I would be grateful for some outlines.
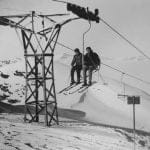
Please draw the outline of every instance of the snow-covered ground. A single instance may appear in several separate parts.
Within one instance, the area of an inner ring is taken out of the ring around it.
[[[150,97],[149,93],[148,93],[143,90],[127,84],[118,80],[109,77],[103,76],[103,78],[107,84],[103,84],[104,82],[99,75],[98,72],[94,73],[93,80],[94,84],[83,92],[78,91],[81,85],[75,87],[66,92],[60,93],[58,92],[69,85],[70,79],[70,74],[69,76],[70,68],[68,65],[71,60],[72,56],[64,54],[56,58],[55,63],[55,75],[57,99],[59,108],[82,111],[86,115],[81,119],[83,120],[92,122],[124,127],[127,128],[132,128],[132,105],[127,105],[127,99],[118,97],[118,94],[135,95],[139,95],[141,98],[141,104],[136,106],[136,128],[140,130],[150,131],[150,123],[149,119],[150,107]],[[8,75],[8,78],[1,77],[1,81],[0,83],[1,87],[0,89],[1,101],[4,102],[15,105],[24,105],[24,93],[25,93],[24,89],[25,81],[23,76],[18,73],[23,73],[25,64],[22,58],[15,63],[1,67],[1,72],[6,75]]]
[[[60,125],[49,128],[43,126],[38,124],[29,124],[23,123],[22,117],[24,117],[20,115],[2,114],[0,116],[0,150],[57,150],[112,150],[133,150],[133,137],[132,133],[124,131],[120,129],[116,129],[103,127],[77,121],[76,120],[60,119]],[[136,149],[141,150],[145,150],[150,149],[149,144],[150,138],[149,136],[137,135],[136,138]]]
[[[58,106],[60,107],[79,110],[85,112],[86,116],[82,119],[98,123],[102,123],[111,125],[124,127],[128,128],[132,128],[133,127],[132,120],[133,120],[132,115],[133,109],[132,105],[128,105],[127,102],[127,98],[118,97],[119,94],[131,95],[139,95],[141,99],[141,103],[140,105],[136,105],[136,128],[140,130],[150,131],[150,124],[149,117],[150,109],[149,111],[150,105],[150,95],[142,89],[130,85],[126,83],[120,81],[120,78],[116,79],[110,78],[111,77],[109,76],[113,74],[107,74],[108,77],[104,76],[102,71],[101,73],[103,78],[103,81],[100,75],[96,72],[93,77],[93,81],[97,82],[83,92],[80,93],[76,90],[80,87],[78,86],[76,87],[71,89],[67,92],[64,92],[64,94],[59,94],[57,95],[58,101]],[[69,70],[69,66],[67,66],[62,64],[69,64],[66,62],[70,62],[70,57],[66,54],[59,58],[59,63],[56,64],[56,70],[55,68],[56,74],[56,83],[57,91],[61,90],[64,87],[66,87],[69,81],[69,76],[68,74]],[[61,74],[61,78],[60,76],[58,72],[62,73]],[[104,79],[107,84],[104,84]]]
[[[70,64],[72,57],[65,48],[57,45],[55,52],[60,55],[55,57],[55,78],[58,107],[58,111],[60,118],[60,125],[49,128],[44,127],[43,123],[39,124],[25,124],[23,121],[23,111],[25,87],[24,72],[25,68],[24,60],[19,58],[11,60],[10,57],[19,57],[23,55],[22,47],[14,30],[6,27],[1,27],[0,47],[1,51],[1,58],[5,57],[9,59],[0,61],[0,150],[44,150],[48,149],[53,150],[59,149],[70,150],[117,150],[133,150],[132,117],[132,106],[127,104],[127,99],[118,97],[118,94],[137,95],[141,97],[141,104],[136,106],[136,129],[138,129],[136,136],[136,150],[150,150],[150,122],[149,118],[150,110],[150,87],[149,85],[119,73],[111,70],[102,66],[100,71],[101,75],[96,72],[93,77],[94,84],[86,90],[79,92],[80,85],[73,88],[66,92],[60,93],[58,92],[68,85],[70,81]],[[90,6],[90,10],[99,8],[101,17],[107,21],[136,45],[144,50],[145,54],[149,55],[149,24],[148,20],[149,4],[145,1],[137,2],[137,0],[129,1],[123,1],[117,0],[112,2],[104,0],[100,1],[78,1],[78,4],[82,6]],[[126,43],[117,38],[100,22],[100,25],[94,25],[86,37],[85,44],[92,47],[101,57],[103,62],[117,68],[148,81],[149,81],[150,72],[148,69],[150,64],[145,58],[137,53]],[[7,0],[0,1],[1,15],[23,14],[34,10],[40,13],[43,12],[47,14],[58,13],[67,13],[66,6],[56,2],[47,0],[41,2],[40,0],[15,0],[11,2]],[[82,20],[71,25],[63,28],[59,41],[73,48],[77,47],[82,48],[82,34],[87,27],[87,23]],[[76,3],[76,1],[71,0],[71,2]],[[58,17],[59,21],[63,19]],[[66,15],[66,18],[71,16]]]
[[[105,150],[128,150],[133,149],[132,116],[132,106],[127,104],[126,98],[119,98],[117,94],[137,95],[141,96],[141,104],[136,107],[136,129],[138,129],[136,137],[136,146],[139,150],[150,149],[150,134],[149,136],[150,126],[149,116],[150,110],[150,95],[142,89],[135,87],[116,79],[110,78],[108,73],[107,77],[102,74],[103,78],[107,84],[104,84],[104,82],[97,72],[93,75],[93,85],[87,89],[81,92],[79,92],[80,85],[77,86],[67,91],[60,93],[58,92],[69,84],[70,80],[69,72],[70,70],[69,64],[71,60],[72,56],[65,54],[55,57],[55,73],[56,89],[58,105],[58,111],[60,115],[60,125],[49,128],[44,127],[43,124],[27,124],[23,123],[23,115],[17,115],[14,113],[22,113],[20,105],[24,105],[24,89],[25,81],[23,76],[24,72],[24,60],[20,59],[16,62],[12,64],[6,65],[0,68],[1,73],[3,74],[0,78],[0,86],[1,84],[0,93],[0,104],[0,122],[0,150],[27,149],[60,149],[69,150],[74,149],[89,150],[93,149],[98,150],[100,149]],[[5,103],[10,104],[12,105],[5,105]],[[12,114],[5,114],[9,112]],[[70,119],[76,119],[74,120],[68,120]]]

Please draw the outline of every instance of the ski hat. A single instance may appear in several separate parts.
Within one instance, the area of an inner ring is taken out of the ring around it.
[[[88,46],[87,48],[86,46],[86,50],[89,49],[92,53],[92,50],[90,46]]]
[[[86,49],[88,49],[92,50],[90,46],[86,47]]]
[[[80,53],[80,52],[79,48],[75,48],[74,52],[76,52]]]

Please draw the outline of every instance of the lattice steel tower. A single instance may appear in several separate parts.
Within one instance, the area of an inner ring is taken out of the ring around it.
[[[25,102],[25,113],[24,120],[30,122],[39,122],[40,116],[45,116],[45,125],[48,126],[54,123],[58,124],[58,118],[57,105],[55,88],[54,77],[54,66],[53,61],[55,48],[61,28],[65,23],[59,24],[53,19],[51,17],[56,15],[44,15],[38,14],[33,11],[32,13],[21,15],[4,16],[0,16],[0,25],[6,26],[10,26],[16,29],[20,29],[21,31],[22,38],[24,51],[26,71],[25,77],[26,81]]]
[[[26,69],[26,82],[25,115],[25,121],[29,120],[29,122],[35,121],[37,122],[39,121],[39,117],[40,113],[45,114],[45,125],[48,126],[52,124],[52,122],[54,122],[58,124],[58,118],[57,105],[55,89],[54,78],[54,72],[53,61],[54,51],[58,37],[58,36],[60,32],[61,26],[49,20],[52,25],[49,27],[45,27],[44,20],[46,18],[42,18],[42,16],[37,16],[33,11],[31,20],[32,24],[32,30],[33,32],[28,33],[28,31],[22,30],[21,29],[24,48],[25,59]],[[41,19],[42,22],[43,30],[38,30],[40,25],[38,25],[40,21],[38,20]]]
[[[28,14],[18,15],[0,16],[0,25],[9,26],[16,29],[20,29],[22,37],[24,51],[26,71],[25,77],[26,81],[25,102],[25,113],[24,120],[30,122],[39,122],[41,115],[45,114],[45,125],[48,126],[54,123],[58,124],[58,118],[57,105],[55,88],[54,75],[54,67],[53,60],[55,47],[57,42],[60,31],[62,26],[68,23],[73,20],[80,19],[80,18],[88,20],[88,22],[93,21],[99,22],[100,18],[98,16],[98,11],[96,8],[94,13],[82,7],[78,6],[74,4],[63,2],[67,4],[67,10],[72,12],[78,16],[78,17],[67,19],[60,23],[56,23],[58,22],[51,18],[57,16],[63,16],[67,14],[45,15],[35,13],[37,12],[31,11],[33,12]]]

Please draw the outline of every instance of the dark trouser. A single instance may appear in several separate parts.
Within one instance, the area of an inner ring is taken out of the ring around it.
[[[74,74],[76,70],[77,76],[77,82],[80,82],[80,75],[82,68],[82,66],[73,66],[71,69],[71,82],[75,82],[74,78]]]
[[[84,84],[88,83],[87,82],[87,77],[89,77],[89,84],[93,83],[92,82],[92,73],[95,68],[92,66],[88,66],[84,65],[83,68],[83,74]],[[88,70],[88,74],[87,76],[87,72]]]

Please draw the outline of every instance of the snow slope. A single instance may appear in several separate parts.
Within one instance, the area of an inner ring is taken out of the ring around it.
[[[124,127],[131,128],[133,127],[132,120],[132,105],[128,105],[126,99],[119,99],[118,97],[118,93],[113,91],[109,86],[102,85],[97,83],[88,89],[88,91],[84,96],[82,102],[77,103],[74,107],[75,108],[83,111],[86,112],[86,117],[85,117],[87,120],[101,123],[111,125]],[[147,100],[142,97],[141,102],[142,100],[142,104],[138,106],[136,106],[136,128],[142,130],[150,131],[150,122],[148,121],[149,115],[149,110],[150,104]],[[133,93],[135,92],[133,89]]]
[[[150,109],[149,111],[150,105],[150,95],[141,89],[139,89],[133,86],[127,84],[118,80],[112,79],[113,78],[103,76],[104,79],[107,84],[103,84],[103,79],[102,81],[100,77],[98,77],[98,72],[94,73],[93,81],[95,81],[99,83],[95,84],[82,93],[75,92],[78,87],[76,89],[76,87],[65,93],[66,95],[63,94],[57,95],[58,101],[58,105],[61,107],[76,109],[83,111],[86,113],[86,117],[82,119],[94,122],[107,124],[111,125],[124,127],[131,128],[133,127],[132,120],[132,114],[133,110],[132,109],[132,105],[128,105],[127,103],[127,99],[125,98],[120,98],[119,99],[118,94],[124,94],[132,96],[133,95],[139,95],[141,99],[141,103],[140,105],[136,105],[136,128],[142,130],[150,131],[150,124],[149,117]],[[62,69],[61,76],[66,77],[64,78],[59,80],[58,84],[56,80],[56,87],[60,87],[57,84],[65,86],[64,85],[65,81],[70,81],[66,78],[68,77],[67,72],[69,72],[69,69],[65,66],[61,66],[61,68],[64,67],[64,69]],[[63,55],[58,61],[64,64],[66,64],[70,61],[70,57],[66,55],[65,56]],[[59,75],[60,74],[56,74],[56,79],[60,79],[57,75]],[[74,94],[68,94],[70,93],[68,92],[72,93]],[[65,73],[64,75],[62,74]]]
[[[58,105],[60,112],[67,112],[66,116],[70,118],[76,115],[76,110],[82,112],[80,117],[80,112],[76,117],[76,119],[93,122],[95,123],[104,124],[123,127],[128,128],[132,128],[132,106],[127,104],[127,100],[124,98],[119,98],[117,94],[137,95],[141,96],[141,104],[136,107],[136,128],[140,130],[150,131],[150,122],[148,116],[150,112],[149,107],[150,109],[150,95],[142,90],[124,83],[122,83],[118,80],[112,79],[113,78],[103,76],[107,84],[104,85],[100,77],[98,77],[98,72],[94,73],[93,80],[98,83],[92,85],[92,86],[83,92],[79,93],[78,89],[80,85],[70,89],[70,91],[59,94],[59,91],[68,85],[70,81],[70,74],[69,76],[70,68],[68,65],[70,61],[72,56],[65,54],[56,58],[55,65],[55,77],[56,89]],[[23,73],[24,67],[24,61],[22,60],[17,63],[3,67],[1,70],[4,73],[9,75],[10,78],[1,80],[1,85],[7,85],[8,91],[0,90],[1,97],[1,101],[9,103],[13,103],[14,101],[14,105],[24,104],[24,80],[23,76],[17,76],[13,74],[17,70]],[[7,95],[9,97],[2,98],[3,94]],[[123,90],[123,86],[125,86],[125,91]],[[69,116],[70,113],[70,117]]]
[[[45,149],[54,150],[101,150],[131,150],[133,147],[132,138],[132,134],[121,130],[114,129],[96,126],[89,124],[80,122],[73,120],[61,120],[60,125],[51,127],[52,128],[47,128],[43,126],[35,124],[27,124],[23,123],[22,116],[18,115],[10,115],[4,114],[0,116],[1,120],[0,121],[0,150],[47,150]],[[136,136],[136,148],[139,150],[147,150],[149,147],[149,136]]]

